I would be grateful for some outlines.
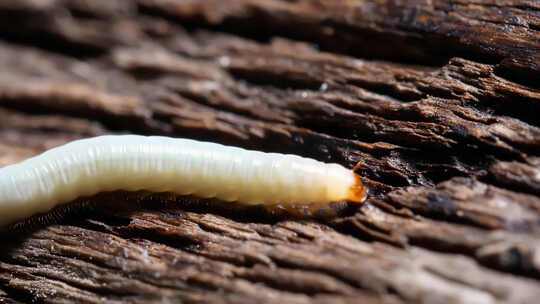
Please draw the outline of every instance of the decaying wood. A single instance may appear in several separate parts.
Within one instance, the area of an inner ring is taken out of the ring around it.
[[[367,203],[336,218],[321,220],[279,218],[256,210],[238,211],[193,201],[187,206],[163,197],[104,196],[93,198],[102,208],[120,202],[139,207],[126,210],[95,209],[70,214],[0,240],[0,303],[41,302],[127,303],[132,302],[307,303],[533,303],[540,297],[540,89],[540,6],[537,1],[355,1],[285,0],[184,1],[162,0],[115,1],[45,0],[0,1],[0,166],[16,162],[73,139],[112,133],[156,134],[194,138],[267,151],[299,154],[356,168],[371,189]]]

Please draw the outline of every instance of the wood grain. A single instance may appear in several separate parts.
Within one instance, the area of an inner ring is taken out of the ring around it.
[[[540,295],[540,131],[538,117],[540,110],[540,7],[536,1],[367,1],[269,0],[200,1],[144,0],[134,1],[25,0],[0,2],[0,166],[13,163],[74,139],[105,134],[154,134],[207,140],[271,152],[293,153],[356,168],[370,188],[368,203],[334,218],[322,220],[286,218],[259,210],[237,210],[190,198],[176,200],[162,196],[108,195],[89,198],[89,209],[65,210],[34,221],[25,232],[2,236],[0,254],[0,303],[147,303],[164,302],[257,303],[513,303],[533,303]],[[106,206],[126,205],[110,210]]]

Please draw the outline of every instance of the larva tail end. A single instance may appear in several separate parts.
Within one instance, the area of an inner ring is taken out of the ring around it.
[[[367,189],[364,185],[359,175],[355,173],[354,176],[355,180],[355,184],[349,188],[349,195],[347,199],[349,201],[355,203],[363,203],[367,197]]]

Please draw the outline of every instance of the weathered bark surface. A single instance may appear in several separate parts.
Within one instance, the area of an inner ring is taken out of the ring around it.
[[[536,1],[358,1],[286,0],[183,1],[163,0],[113,1],[55,0],[41,1],[0,1],[0,166],[16,162],[73,139],[112,133],[158,134],[208,140],[262,150],[303,155],[356,168],[370,187],[369,201],[357,209],[331,220],[281,219],[256,210],[242,211],[186,199],[190,204],[162,197],[102,196],[92,199],[100,207],[121,203],[138,207],[115,210],[93,208],[69,214],[31,231],[0,239],[0,303],[39,302],[127,303],[131,302],[302,303],[534,303],[540,296],[540,114],[540,4]]]

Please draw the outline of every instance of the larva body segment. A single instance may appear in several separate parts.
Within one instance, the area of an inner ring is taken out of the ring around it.
[[[79,197],[95,195],[100,192],[119,190],[136,191],[171,192],[185,195],[190,194],[201,197],[214,197],[226,201],[234,201],[248,205],[258,204],[273,205],[307,204],[312,203],[321,204],[340,201],[362,202],[365,197],[365,191],[359,178],[350,170],[336,164],[326,164],[312,159],[291,155],[253,151],[213,143],[154,136],[149,137],[132,135],[118,136],[104,136],[80,140],[49,150],[38,156],[0,169],[0,227],[33,215],[46,212],[57,206],[74,200]]]

